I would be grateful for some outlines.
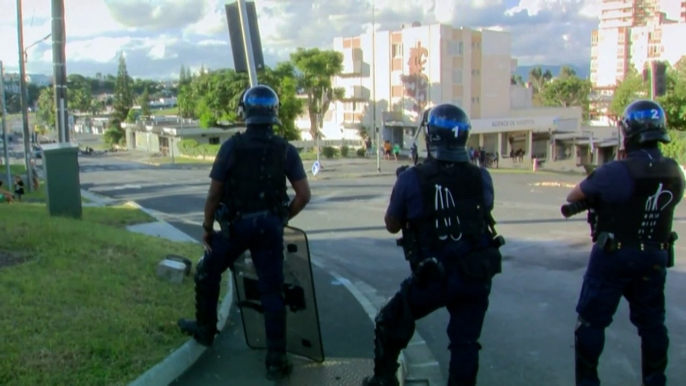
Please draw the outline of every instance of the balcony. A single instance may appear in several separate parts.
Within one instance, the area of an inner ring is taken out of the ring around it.
[[[369,89],[363,86],[354,86],[350,87],[345,87],[345,94],[342,100],[361,100],[365,101],[370,99],[370,93]]]
[[[343,69],[340,76],[362,75],[363,71],[363,54],[362,49],[358,48],[347,48],[342,51],[344,57],[343,62]]]

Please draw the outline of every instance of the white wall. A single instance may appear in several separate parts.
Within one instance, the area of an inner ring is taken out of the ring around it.
[[[482,51],[481,68],[480,70],[481,76],[476,78],[481,82],[481,95],[480,99],[481,115],[482,118],[505,116],[509,112],[511,103],[510,98],[511,74],[511,52],[512,38],[510,34],[506,32],[482,30]]]

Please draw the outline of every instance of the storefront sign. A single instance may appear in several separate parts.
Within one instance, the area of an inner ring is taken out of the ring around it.
[[[530,126],[535,126],[535,119],[529,119],[525,118],[523,119],[513,119],[495,120],[491,122],[491,127],[495,128],[500,127],[505,127]]]
[[[555,117],[544,117],[518,118],[486,119],[478,119],[472,120],[472,125],[475,133],[490,133],[501,132],[524,131],[533,130],[537,132],[544,131],[555,128]]]

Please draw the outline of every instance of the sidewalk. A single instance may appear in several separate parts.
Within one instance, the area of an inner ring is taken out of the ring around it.
[[[224,330],[216,339],[214,345],[203,354],[193,367],[171,384],[171,386],[256,385],[322,385],[359,386],[364,377],[372,374],[373,342],[373,324],[365,311],[352,294],[340,283],[327,273],[315,266],[313,270],[326,361],[320,364],[303,358],[292,356],[294,366],[293,374],[277,383],[266,379],[265,374],[264,358],[266,351],[249,349],[246,344],[239,311],[234,307]]]

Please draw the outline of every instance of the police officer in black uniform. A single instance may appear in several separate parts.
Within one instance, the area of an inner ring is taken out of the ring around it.
[[[283,227],[306,206],[310,198],[310,190],[302,162],[296,149],[284,139],[274,134],[273,125],[281,124],[278,119],[279,100],[277,95],[270,87],[259,85],[246,90],[239,104],[239,112],[244,118],[247,128],[245,133],[233,136],[222,145],[210,174],[212,180],[205,207],[204,232],[205,254],[196,269],[196,320],[179,320],[181,331],[193,336],[200,344],[210,346],[217,331],[217,307],[222,273],[233,264],[242,253],[249,249],[258,277],[258,286],[264,314],[268,350],[266,359],[267,375],[270,379],[279,379],[292,369],[286,354],[286,313],[282,291],[284,282],[283,269]],[[295,193],[294,199],[288,203],[286,179],[290,181]],[[212,230],[216,219],[222,226],[222,232]]]
[[[641,337],[643,386],[666,386],[665,374],[669,341],[665,321],[665,291],[666,270],[673,258],[673,244],[677,236],[672,231],[673,212],[684,194],[684,176],[677,163],[661,154],[658,143],[669,143],[664,110],[658,103],[648,100],[640,100],[629,104],[620,123],[626,154],[624,159],[601,166],[571,191],[567,199],[569,203],[588,203],[595,213],[591,216],[594,244],[577,307],[578,321],[575,333],[576,369],[576,386],[599,386],[600,382],[597,371],[598,361],[604,346],[604,329],[610,325],[622,295],[630,304],[630,320],[636,326]]]
[[[445,306],[450,314],[448,330],[451,354],[449,386],[470,386],[476,384],[480,345],[478,341],[489,302],[492,276],[500,271],[501,259],[490,214],[493,207],[494,194],[492,180],[487,170],[470,164],[466,146],[471,129],[470,119],[462,109],[452,104],[441,104],[431,109],[420,128],[425,130],[428,158],[424,163],[406,170],[400,169],[385,217],[386,229],[392,233],[403,232],[402,245],[413,272],[401,285],[399,290],[380,311],[376,318],[374,375],[365,379],[362,385],[371,386],[399,385],[396,376],[398,356],[409,342],[414,332],[415,321]]]

